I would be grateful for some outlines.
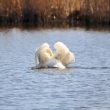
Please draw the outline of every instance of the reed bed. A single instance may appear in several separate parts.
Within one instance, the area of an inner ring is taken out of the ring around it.
[[[64,23],[72,25],[77,24],[83,24],[87,25],[96,24],[103,24],[110,25],[110,0],[0,0],[0,24],[36,24],[34,25],[43,24],[41,25],[49,24],[62,24]]]

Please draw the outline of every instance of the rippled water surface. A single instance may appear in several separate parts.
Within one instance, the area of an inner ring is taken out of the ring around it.
[[[89,31],[82,29],[35,29],[34,30],[24,29],[13,28],[11,29],[0,29],[0,110],[110,110],[110,31],[104,31],[100,32],[98,31]],[[35,66],[34,59],[34,54],[37,47],[43,43],[48,42],[51,46],[57,41],[61,41],[65,43],[75,54],[76,58],[76,62],[67,69],[66,70],[48,69],[34,70],[30,68]]]

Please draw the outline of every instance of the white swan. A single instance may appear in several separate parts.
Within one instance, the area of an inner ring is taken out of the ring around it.
[[[54,48],[56,49],[55,56],[56,59],[61,61],[63,65],[67,67],[70,63],[75,62],[75,55],[68,49],[66,45],[61,42],[57,42],[56,44],[55,42]]]
[[[35,57],[36,64],[37,68],[54,68],[65,69],[65,66],[58,60],[54,58],[54,55],[52,51],[49,47],[49,44],[47,43],[45,43],[41,45],[39,49],[36,50]]]
[[[36,51],[35,55],[36,67],[39,68],[54,68],[65,69],[70,63],[75,62],[75,57],[73,53],[68,49],[66,45],[61,42],[56,42],[58,43],[55,43],[54,47],[56,50],[57,51],[53,54],[52,50],[50,48],[48,43],[45,43],[40,46]]]

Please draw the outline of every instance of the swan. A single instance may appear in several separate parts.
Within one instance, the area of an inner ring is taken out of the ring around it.
[[[42,44],[37,50],[36,48],[35,57],[36,67],[39,68],[54,68],[65,69],[65,67],[60,61],[60,60],[55,59],[54,55],[51,49],[50,48],[49,44],[47,43]]]
[[[75,57],[74,53],[72,53],[69,49],[64,43],[60,42],[56,42],[54,45],[54,47],[56,50],[53,54],[52,49],[51,51],[50,47],[48,43],[43,43],[37,50],[36,48],[35,56],[36,68],[55,68],[64,69],[70,64],[73,62],[75,62]]]
[[[54,45],[54,47],[56,50],[55,54],[54,52],[55,59],[60,60],[65,67],[66,65],[66,67],[73,62],[75,62],[75,57],[74,53],[72,53],[64,43],[60,42],[56,42]]]

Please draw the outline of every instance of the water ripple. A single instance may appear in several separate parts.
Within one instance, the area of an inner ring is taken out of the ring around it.
[[[25,30],[27,29],[22,30],[14,28],[13,29],[1,30],[0,33],[0,110],[110,110],[110,69],[109,64],[110,66],[110,32],[105,32],[89,31],[69,29],[61,30]],[[51,46],[57,41],[61,41],[65,43],[75,54],[76,58],[76,62],[65,70],[53,69],[54,68],[46,69],[36,69],[30,68],[35,65],[34,60],[34,55],[36,47],[45,42],[48,42]]]

